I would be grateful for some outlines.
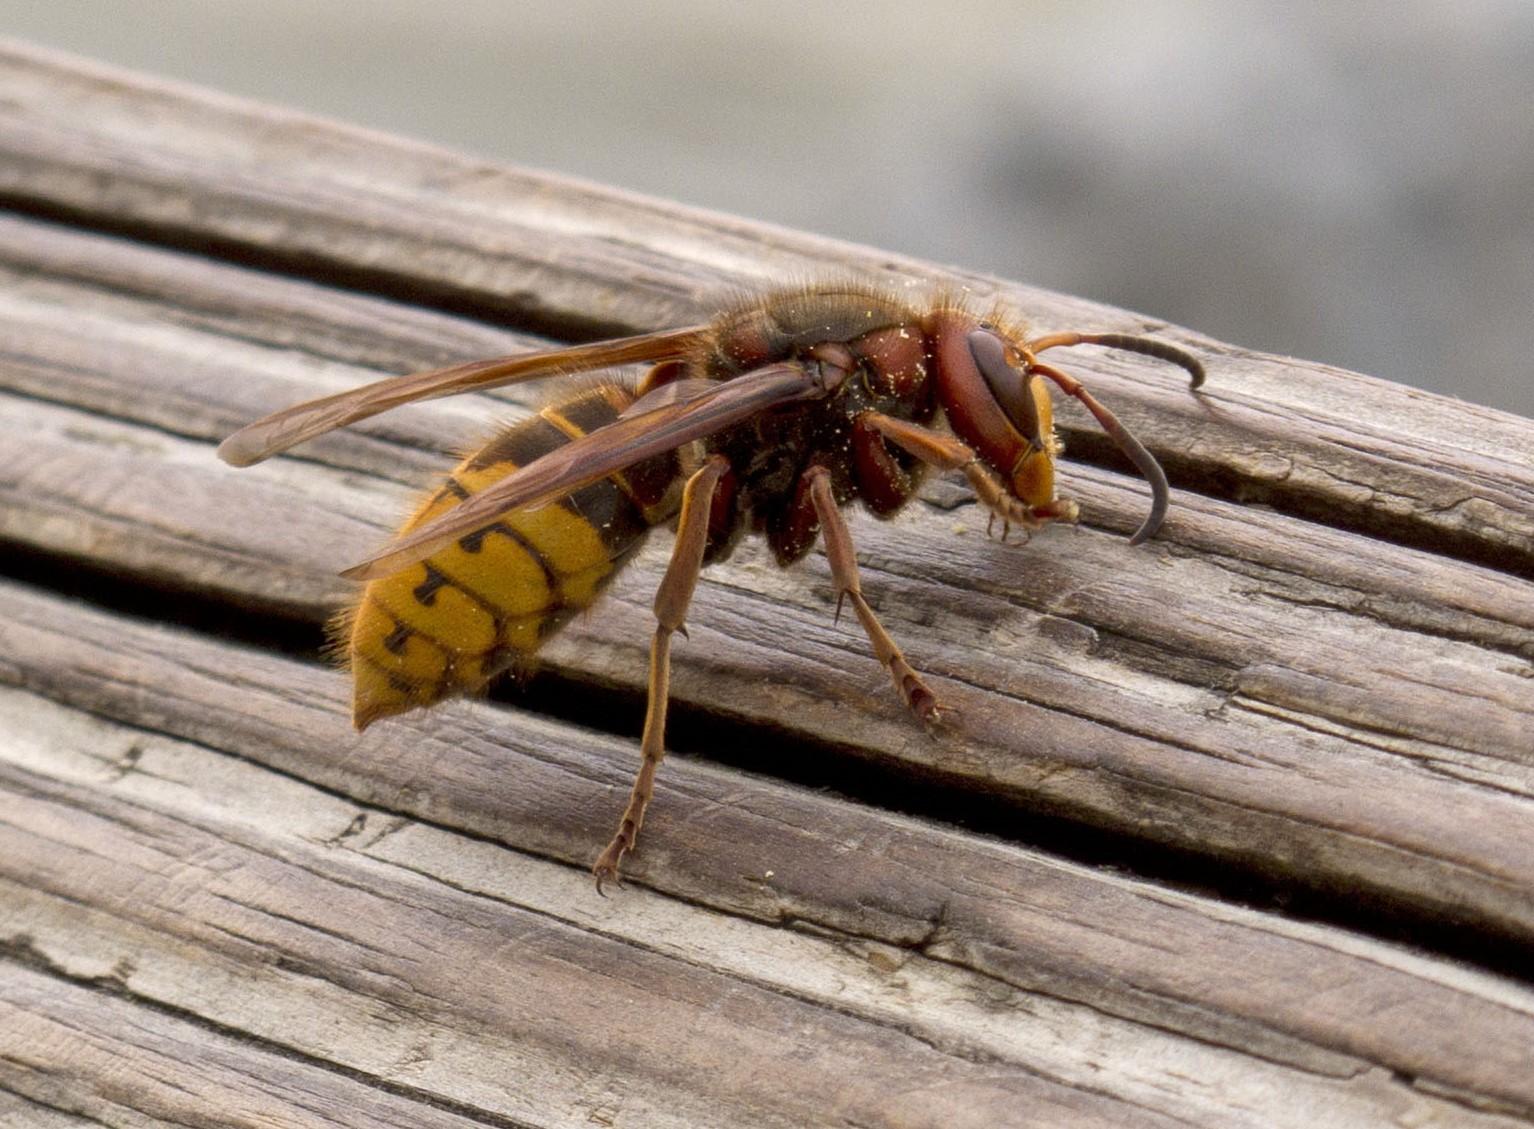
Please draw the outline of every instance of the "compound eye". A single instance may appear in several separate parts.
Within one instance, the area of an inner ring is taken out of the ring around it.
[[[1044,449],[1044,444],[1039,417],[1031,385],[1035,377],[1014,368],[1007,361],[1005,344],[995,332],[983,327],[970,332],[967,339],[972,356],[993,397],[1021,436],[1035,449]]]

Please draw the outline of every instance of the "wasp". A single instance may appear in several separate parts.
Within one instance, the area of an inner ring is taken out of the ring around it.
[[[1151,484],[1151,511],[1128,543],[1139,544],[1158,531],[1170,492],[1159,462],[1075,378],[1038,359],[1046,350],[1089,343],[1141,354],[1182,366],[1197,389],[1205,377],[1199,360],[1162,340],[1124,334],[1064,332],[1032,337],[1000,311],[982,316],[955,298],[917,305],[861,285],[833,284],[774,292],[738,302],[704,325],[481,361],[386,380],[282,410],[231,435],[218,449],[226,463],[248,466],[325,432],[407,403],[539,378],[648,363],[639,383],[602,382],[559,398],[528,419],[503,428],[427,493],[391,545],[341,575],[366,583],[336,630],[354,681],[353,721],[358,730],[385,717],[479,691],[497,674],[522,666],[571,616],[591,606],[654,526],[675,523],[675,544],[656,598],[640,765],[616,832],[593,866],[599,893],[635,845],[663,756],[672,636],[681,632],[702,565],[725,559],[745,533],[761,533],[780,564],[789,565],[823,540],[840,608],[849,604],[907,707],[923,722],[936,721],[943,706],[882,625],[862,593],[856,556],[842,508],[857,500],[881,519],[902,509],[928,470],[959,471],[1002,532],[1077,521],[1078,505],[1057,497],[1050,383],[1081,402]]]

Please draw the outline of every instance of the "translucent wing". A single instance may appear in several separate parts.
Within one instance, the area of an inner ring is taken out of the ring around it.
[[[795,363],[769,365],[725,382],[709,382],[705,390],[688,389],[683,396],[665,394],[665,385],[653,395],[656,406],[643,410],[653,397],[646,397],[620,419],[540,457],[434,521],[393,542],[380,553],[341,574],[349,579],[370,580],[391,574],[428,557],[441,548],[496,521],[513,510],[537,507],[566,495],[623,468],[721,430],[770,407],[826,394],[826,383],[817,373]]]
[[[595,370],[624,364],[676,359],[704,339],[707,327],[694,327],[571,347],[476,361],[431,371],[390,378],[338,394],[295,405],[250,424],[225,439],[218,449],[219,458],[238,468],[251,465],[321,434],[411,402],[436,398],[473,390],[483,390],[554,374]]]

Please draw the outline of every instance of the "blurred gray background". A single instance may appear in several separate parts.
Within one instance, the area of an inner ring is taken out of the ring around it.
[[[0,33],[456,147],[1003,275],[1126,306],[1246,345],[1322,360],[1534,416],[1534,3],[1529,0],[1397,0],[1339,5],[1148,0],[1105,4],[1006,0],[894,0],[885,4],[448,0],[264,0],[254,5],[195,0],[0,0]]]

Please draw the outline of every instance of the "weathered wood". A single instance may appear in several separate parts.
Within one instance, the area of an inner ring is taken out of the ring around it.
[[[1190,877],[1248,875],[1383,905],[1466,955],[1494,936],[1505,956],[1534,948],[1534,544],[1534,424],[1305,362],[1259,357],[1115,310],[433,150],[19,49],[0,52],[0,198],[29,214],[0,217],[0,560],[92,600],[100,577],[175,616],[181,599],[251,635],[270,614],[317,623],[347,594],[333,571],[376,546],[443,455],[543,395],[536,386],[393,412],[240,475],[213,461],[212,442],[263,411],[378,376],[542,344],[528,335],[327,285],[341,281],[568,336],[696,321],[721,287],[836,270],[1004,296],[1041,325],[1156,330],[1212,357],[1209,390],[1195,399],[1159,367],[1098,355],[1071,361],[1168,463],[1180,489],[1163,536],[1129,550],[1146,495],[1075,415],[1071,446],[1108,466],[1067,468],[1087,524],[1010,547],[987,542],[968,495],[940,481],[897,523],[853,522],[867,590],[885,622],[958,715],[934,737],[909,724],[854,624],[835,625],[823,560],[784,573],[753,548],[706,575],[676,659],[675,698],[789,762],[806,756],[878,767],[912,803],[929,780],[1027,828],[1034,812],[1115,833],[1126,863],[1141,843],[1176,848]],[[1333,927],[1301,924],[695,761],[672,759],[623,896],[598,902],[585,872],[628,788],[631,744],[502,707],[461,704],[350,735],[340,675],[0,581],[0,719],[0,1123],[219,1124],[281,1118],[323,1124],[1531,1124],[1534,1002],[1527,985]],[[571,687],[641,688],[660,543],[547,651],[547,670]],[[246,262],[248,268],[80,229],[106,230]]]
[[[1195,401],[1170,380],[1146,377],[1143,363],[1107,358],[1078,364],[1179,481],[1534,575],[1534,454],[1516,417],[1320,365],[1247,353],[1110,308],[981,277],[950,272],[871,250],[658,202],[561,178],[509,169],[433,148],[13,46],[0,56],[0,198],[18,205],[410,296],[589,334],[685,324],[706,315],[722,290],[823,274],[827,264],[902,288],[940,283],[1011,301],[1042,328],[1156,329],[1216,356],[1219,378]],[[1097,434],[1072,425],[1072,441],[1105,450]]]
[[[669,765],[676,803],[655,812],[657,839],[751,896],[730,915],[634,889],[611,901],[592,898],[584,868],[592,813],[622,796],[633,755],[628,743],[505,711],[504,740],[490,746],[457,716],[350,741],[337,685],[319,669],[134,622],[0,583],[0,678],[59,703],[45,708],[26,693],[2,691],[0,870],[9,954],[78,985],[108,986],[146,1015],[142,1055],[190,1023],[256,1040],[255,1053],[322,1062],[421,1097],[541,1125],[578,1121],[606,1103],[616,1124],[808,1124],[838,1116],[856,1124],[1373,1124],[1406,1109],[1444,1124],[1507,1125],[1460,1102],[1534,1111],[1534,1083],[1522,1067],[1534,1035],[1534,993],[1332,929],[1290,923],[691,761]],[[36,988],[22,986],[20,1026],[0,1025],[0,1063],[40,1025],[61,1022]],[[516,846],[514,854],[462,838],[455,826]],[[18,1073],[0,1078],[33,1095]]]
[[[59,1109],[44,1103],[25,1098],[18,1094],[0,1090],[0,1127],[7,1129],[85,1129],[100,1123]]]
[[[985,542],[970,511],[933,510],[896,523],[857,523],[866,586],[913,658],[961,712],[934,738],[908,723],[856,630],[831,623],[823,564],[782,573],[757,551],[708,574],[692,617],[692,637],[676,651],[678,700],[959,784],[1317,886],[1364,890],[1419,911],[1527,939],[1534,935],[1534,772],[1527,735],[1534,730],[1534,681],[1524,676],[1534,645],[1534,612],[1525,582],[1478,567],[1266,513],[1182,494],[1155,547],[1138,553],[1089,528],[1041,535],[1024,549]],[[17,282],[0,300],[7,338],[24,343],[7,368],[28,399],[9,401],[0,475],[6,538],[168,586],[320,620],[345,597],[333,571],[381,541],[410,494],[358,471],[425,474],[440,454],[502,409],[474,397],[422,406],[316,442],[296,459],[237,475],[208,457],[208,445],[263,400],[280,401],[362,377],[330,360],[258,345],[271,321],[316,325],[311,288],[203,263],[191,289],[176,288],[184,257],[14,221],[0,225],[0,260]],[[547,651],[556,671],[637,690],[644,684],[649,597],[659,576],[653,554],[635,566],[612,600]],[[469,332],[449,319],[355,298],[323,307],[341,325],[313,339],[361,340],[368,326],[390,323],[402,350]],[[1089,521],[1129,530],[1144,502],[1139,484],[1086,469],[1073,474]],[[51,263],[91,258],[116,282],[106,291],[73,280]],[[232,302],[245,289],[261,293],[248,319]],[[954,495],[938,488],[931,506],[951,505]],[[956,516],[970,531],[955,541]]]
[[[163,1011],[144,1007],[100,988],[126,989],[135,972],[130,959],[86,985],[73,982],[68,970],[32,971],[24,963],[37,955],[25,942],[11,941],[6,955],[21,958],[0,981],[0,1043],[7,1051],[0,1059],[0,1085],[36,1103],[30,1111],[19,1105],[15,1125],[36,1127],[56,1124],[39,1115],[51,1111],[61,1124],[158,1125],[165,1124],[223,1126],[317,1124],[373,1129],[393,1126],[429,1129],[470,1129],[485,1122],[434,1107],[407,1093],[391,1093],[295,1056],[275,1053]],[[7,1125],[4,1097],[0,1091],[0,1125]],[[80,1121],[65,1117],[63,1110],[84,1115]],[[79,1083],[85,1078],[101,1081],[88,1088]]]

